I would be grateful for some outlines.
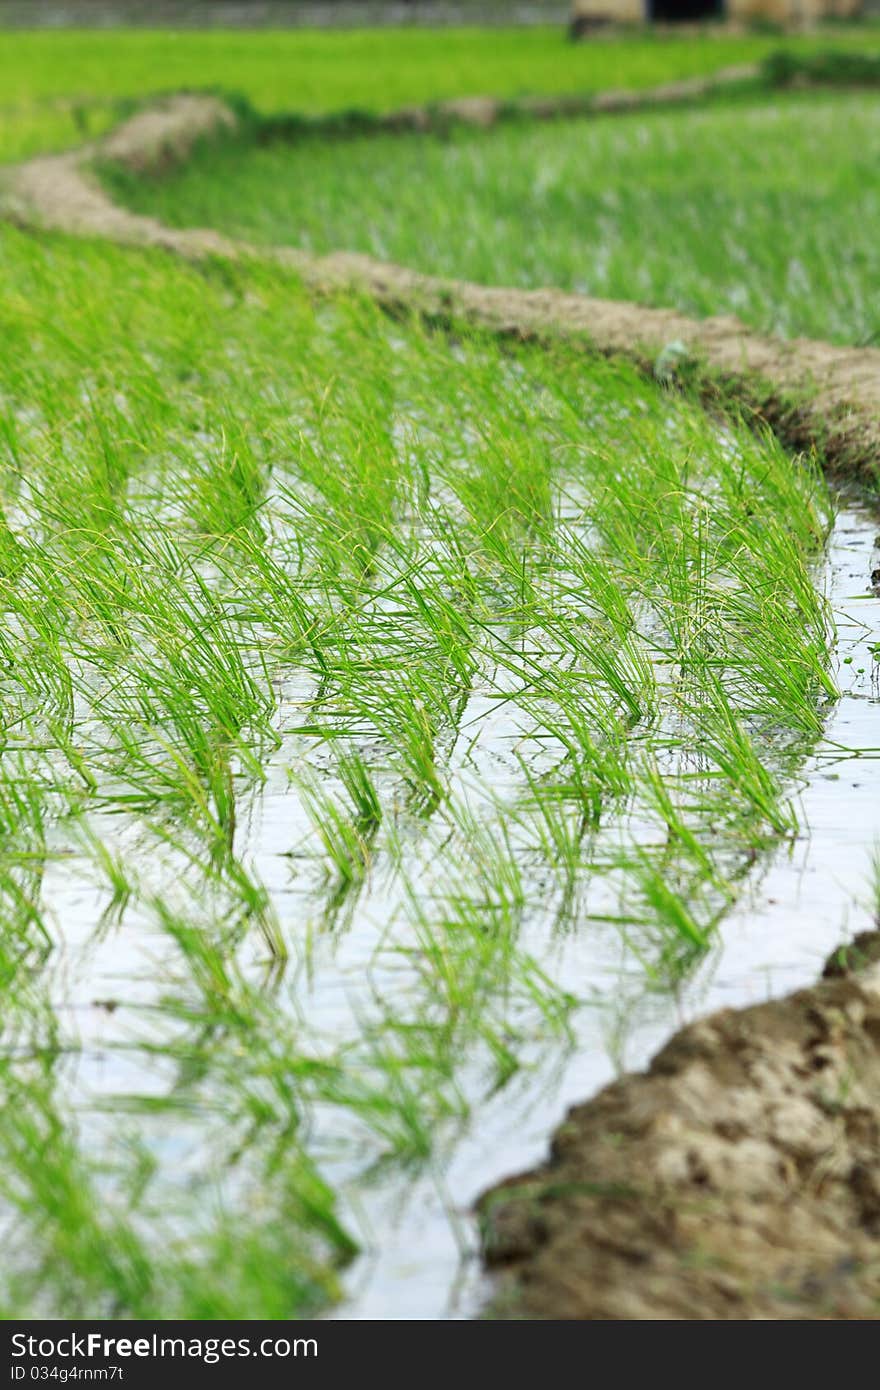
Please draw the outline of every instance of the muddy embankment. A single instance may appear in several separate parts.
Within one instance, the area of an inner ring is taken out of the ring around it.
[[[570,1113],[555,1135],[547,1164],[497,1186],[480,1201],[486,1260],[500,1275],[492,1312],[499,1317],[586,1319],[874,1318],[880,1313],[880,934],[875,932],[832,957],[819,984],[778,1001],[719,1013],[684,1028],[659,1052],[647,1073],[625,1077]]]
[[[675,311],[597,299],[551,289],[517,290],[442,279],[349,252],[316,257],[292,248],[257,248],[206,229],[176,230],[115,205],[88,168],[97,160],[115,161],[135,170],[153,169],[183,158],[200,138],[235,126],[236,116],[217,98],[191,95],[167,99],[133,117],[110,136],[74,152],[32,160],[0,176],[0,213],[25,225],[111,239],[124,244],[159,247],[193,260],[262,258],[290,268],[317,294],[351,289],[368,295],[393,312],[414,313],[434,322],[470,324],[502,336],[550,342],[563,340],[603,354],[627,356],[648,371],[657,369],[687,380],[710,397],[729,399],[763,417],[792,448],[818,448],[830,468],[874,479],[880,458],[880,349],[840,347],[804,339],[782,341],[750,330],[732,316],[695,320]],[[455,119],[483,126],[502,118],[509,107],[477,98],[422,112],[393,113],[376,128],[392,123]],[[706,94],[706,80],[624,97],[639,105],[682,99]],[[535,117],[559,115],[559,103],[531,101],[525,107]],[[621,94],[590,98],[591,105],[620,102]],[[741,71],[714,80],[741,81]]]

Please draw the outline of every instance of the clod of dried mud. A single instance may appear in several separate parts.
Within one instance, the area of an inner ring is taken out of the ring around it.
[[[199,140],[216,134],[224,129],[231,130],[236,127],[236,117],[227,105],[216,97],[202,94],[179,94],[156,103],[140,111],[113,131],[101,142],[100,151],[103,158],[123,166],[136,173],[155,172],[165,166],[184,161]]]
[[[140,113],[107,138],[69,154],[36,159],[6,172],[0,183],[0,213],[23,224],[115,240],[123,244],[160,247],[186,258],[264,259],[291,268],[318,294],[352,290],[366,294],[394,313],[412,313],[432,322],[470,324],[502,336],[550,342],[563,340],[603,354],[626,356],[650,373],[674,346],[675,372],[709,396],[732,400],[758,413],[792,448],[816,447],[830,468],[875,480],[880,469],[880,349],[839,347],[805,339],[783,341],[751,331],[733,316],[695,320],[674,311],[590,298],[554,290],[516,290],[442,279],[344,251],[320,258],[292,248],[260,248],[205,230],[176,230],[115,205],[88,169],[96,159],[113,159],[140,171],[184,158],[195,142],[212,131],[234,126],[236,116],[217,99],[203,96],[179,96]],[[612,94],[591,98],[593,107],[622,100],[677,100],[696,91],[692,82],[641,94]],[[499,117],[500,104],[481,100],[452,104],[461,119],[484,125]],[[532,115],[558,113],[558,104],[531,102]]]
[[[551,1157],[544,1166],[500,1184],[480,1200],[485,1259],[500,1276],[492,1312],[497,1317],[552,1319],[864,1319],[880,1315],[880,933],[868,933],[830,959],[821,982],[779,1001],[715,1015],[682,1029],[656,1057],[647,1073],[626,1076],[571,1112],[553,1138]]]
[[[137,173],[156,172],[186,159],[198,141],[236,127],[237,119],[232,110],[217,97],[199,94],[179,94],[162,99],[140,111],[103,138],[62,154],[42,156],[0,171],[0,215],[15,222],[78,235],[98,237],[134,245],[154,245],[177,251],[176,234],[153,218],[138,216],[114,204],[89,167],[98,160],[115,163]],[[197,233],[198,255],[240,254],[237,245],[208,231]]]

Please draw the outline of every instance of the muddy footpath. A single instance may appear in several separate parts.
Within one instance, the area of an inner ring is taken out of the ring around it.
[[[685,1027],[658,1053],[647,1073],[625,1076],[570,1113],[555,1134],[547,1163],[495,1186],[480,1202],[485,1259],[499,1277],[490,1315],[498,1318],[589,1319],[870,1319],[880,1315],[880,932],[864,934],[829,958],[820,983],[778,1001],[715,1014]]]

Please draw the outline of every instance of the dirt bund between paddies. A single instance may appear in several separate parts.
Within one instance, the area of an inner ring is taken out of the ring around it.
[[[859,940],[848,961],[831,963],[821,983],[775,1003],[715,1015],[678,1032],[643,1075],[628,1075],[570,1114],[555,1136],[549,1162],[485,1195],[481,1205],[486,1261],[500,1275],[492,1315],[543,1318],[875,1317],[880,1313],[880,934]],[[464,324],[502,336],[627,357],[649,371],[756,413],[792,447],[816,449],[830,468],[867,481],[880,474],[880,350],[762,336],[730,317],[694,320],[677,312],[547,290],[514,290],[446,280],[345,252],[319,257],[294,249],[254,247],[207,230],[176,230],[115,205],[89,167],[102,160],[147,173],[186,158],[200,140],[236,130],[237,116],[212,96],[181,95],[145,108],[106,138],[70,153],[37,158],[2,173],[0,213],[22,226],[166,250],[191,260],[262,261],[290,268],[316,294],[365,293],[391,312],[449,325]],[[469,101],[446,105],[441,118],[486,127],[510,112],[509,104]],[[702,81],[661,89],[660,103],[707,93]],[[562,115],[559,102],[531,102],[521,115]],[[432,129],[437,108],[421,127],[410,108],[408,129]],[[651,93],[640,93],[633,106],[650,106]],[[398,112],[379,123],[379,129],[403,120]]]
[[[188,259],[262,260],[288,267],[315,293],[350,291],[366,294],[393,313],[414,313],[431,322],[468,325],[514,339],[569,343],[597,353],[628,357],[650,372],[687,382],[709,398],[732,402],[764,419],[791,448],[817,450],[831,470],[874,480],[880,470],[880,349],[842,347],[805,339],[781,340],[754,332],[732,316],[696,320],[675,311],[587,297],[551,289],[521,290],[443,279],[346,251],[317,257],[293,248],[259,248],[207,229],[178,230],[114,204],[89,167],[99,161],[121,164],[134,172],[154,171],[185,159],[198,141],[236,129],[237,117],[220,99],[206,95],[179,95],[142,110],[102,140],[69,153],[39,158],[6,170],[0,179],[0,213],[20,223],[137,246],[162,248]],[[736,69],[715,76],[637,93],[612,93],[583,99],[582,110],[631,109],[700,98],[721,86],[742,83],[750,70]],[[412,128],[451,121],[485,127],[511,113],[511,104],[475,98],[383,117],[370,128],[389,129],[405,119]],[[572,113],[574,98],[522,101],[516,109],[537,118]]]
[[[678,1032],[643,1075],[628,1075],[570,1113],[555,1134],[548,1163],[498,1186],[480,1201],[486,1260],[501,1273],[493,1308],[494,1315],[554,1319],[874,1319],[880,1309],[880,937],[873,932],[830,959],[821,983],[776,1002],[717,1013]]]

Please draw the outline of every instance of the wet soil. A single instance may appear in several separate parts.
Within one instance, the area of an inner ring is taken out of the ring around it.
[[[725,1010],[679,1031],[643,1074],[625,1077],[571,1112],[554,1136],[550,1161],[529,1173],[508,1180],[481,1199],[486,1259],[504,1274],[493,1308],[497,1316],[567,1319],[630,1318],[874,1318],[880,1308],[880,934],[871,933],[833,955],[819,984],[780,1000],[738,1011]]]

